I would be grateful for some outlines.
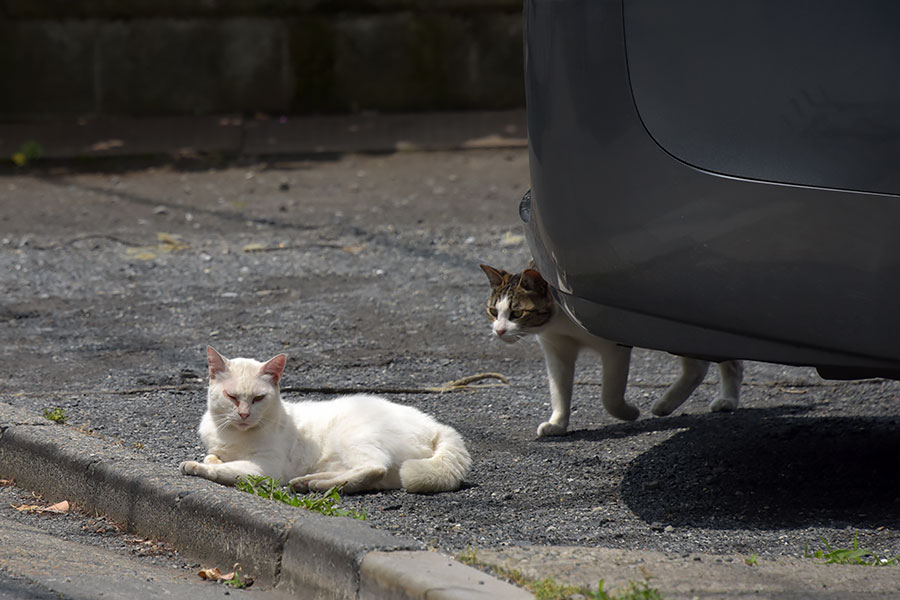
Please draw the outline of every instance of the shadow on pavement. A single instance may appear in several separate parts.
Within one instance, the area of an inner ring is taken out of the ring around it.
[[[672,424],[685,429],[637,457],[630,465],[623,480],[622,497],[627,506],[645,522],[724,529],[786,529],[814,526],[870,528],[893,524],[900,520],[900,479],[896,475],[900,444],[896,418],[834,417],[805,418],[789,411],[744,409],[723,418],[690,418]]]
[[[900,522],[900,478],[896,477],[900,445],[897,417],[803,417],[811,407],[784,406],[770,409],[742,408],[733,414],[709,415],[687,415],[619,424],[599,430],[577,430],[562,438],[541,439],[543,443],[621,439],[653,432],[677,431],[672,437],[637,456],[628,466],[622,482],[622,497],[629,509],[645,522],[678,527],[699,527],[719,529],[787,529],[808,527],[875,528]]]

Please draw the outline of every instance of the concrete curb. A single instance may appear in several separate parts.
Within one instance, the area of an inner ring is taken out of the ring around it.
[[[303,591],[305,598],[330,599],[462,600],[480,598],[519,600],[532,597],[529,593],[440,554],[424,550],[420,543],[381,531],[357,520],[327,517],[257,498],[201,479],[188,478],[147,461],[117,445],[50,422],[5,403],[0,403],[0,477],[14,479],[19,486],[40,492],[50,500],[69,500],[87,509],[102,512],[138,534],[165,540],[196,559],[227,567],[236,562],[262,582],[288,592]]]
[[[343,115],[335,116],[262,118],[250,119],[239,116],[122,118],[110,117],[24,122],[0,123],[0,157],[10,158],[31,143],[40,145],[39,158],[56,160],[148,156],[191,158],[214,155],[233,156],[279,156],[329,154],[353,152],[385,152],[419,150],[446,150],[484,148],[527,147],[525,110],[395,114]]]

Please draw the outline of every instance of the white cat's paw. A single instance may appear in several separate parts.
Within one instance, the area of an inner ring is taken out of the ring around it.
[[[711,412],[727,412],[736,410],[738,406],[738,399],[725,397],[720,396],[710,402],[709,408]]]
[[[308,492],[323,492],[327,491],[333,487],[339,487],[346,482],[336,478],[330,473],[315,473],[291,479],[289,483],[294,490],[305,493]]]
[[[310,492],[326,492],[333,488],[341,488],[346,482],[331,480],[312,480],[306,483]]]
[[[296,491],[303,493],[305,493],[309,491],[308,483],[305,479],[305,477],[297,477],[289,480],[289,485]]]
[[[222,464],[223,462],[219,457],[213,454],[210,454],[205,456],[203,463],[210,464]]]
[[[204,476],[205,470],[204,465],[196,461],[185,461],[180,464],[180,469],[181,473],[185,475],[196,476]]]
[[[291,479],[288,483],[297,491],[303,492],[318,491],[327,491],[330,486],[322,488],[324,484],[328,474],[318,473],[309,474]]]
[[[537,435],[541,437],[556,436],[561,436],[566,434],[567,426],[564,425],[554,424],[550,422],[544,422],[537,428]]]

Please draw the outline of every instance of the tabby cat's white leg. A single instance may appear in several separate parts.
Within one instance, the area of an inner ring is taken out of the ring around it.
[[[537,430],[538,436],[546,436],[565,435],[568,426],[573,388],[575,364],[579,349],[578,344],[569,338],[562,336],[538,336],[544,354],[550,390],[552,412],[549,421],[542,423]]]
[[[604,407],[610,415],[616,418],[629,421],[637,419],[640,413],[638,408],[626,402],[625,398],[632,348],[612,343],[601,354],[603,364],[602,371],[602,377],[601,400]]]
[[[719,362],[720,375],[719,396],[709,404],[710,411],[717,412],[735,410],[738,406],[743,376],[743,366],[742,361],[736,360]]]
[[[656,400],[652,405],[651,410],[654,415],[665,416],[670,414],[685,402],[688,398],[703,381],[709,368],[709,362],[691,358],[681,357],[682,372],[679,378],[668,388],[663,397]]]
[[[219,463],[202,463],[194,461],[181,462],[180,469],[183,474],[201,477],[225,485],[234,485],[237,479],[250,475],[255,476],[265,475],[264,471],[258,464],[244,460]]]

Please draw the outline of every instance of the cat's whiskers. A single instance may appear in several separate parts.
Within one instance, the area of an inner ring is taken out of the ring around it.
[[[214,416],[213,421],[217,433],[221,432],[228,428],[234,421],[233,417],[227,414],[222,415]]]
[[[507,331],[502,337],[493,332],[491,334],[492,338],[497,341],[505,342],[506,343],[515,342],[527,337],[528,333],[520,330],[514,331]]]
[[[265,416],[261,416],[258,420],[255,421],[254,426],[263,428],[267,427],[270,422]]]

